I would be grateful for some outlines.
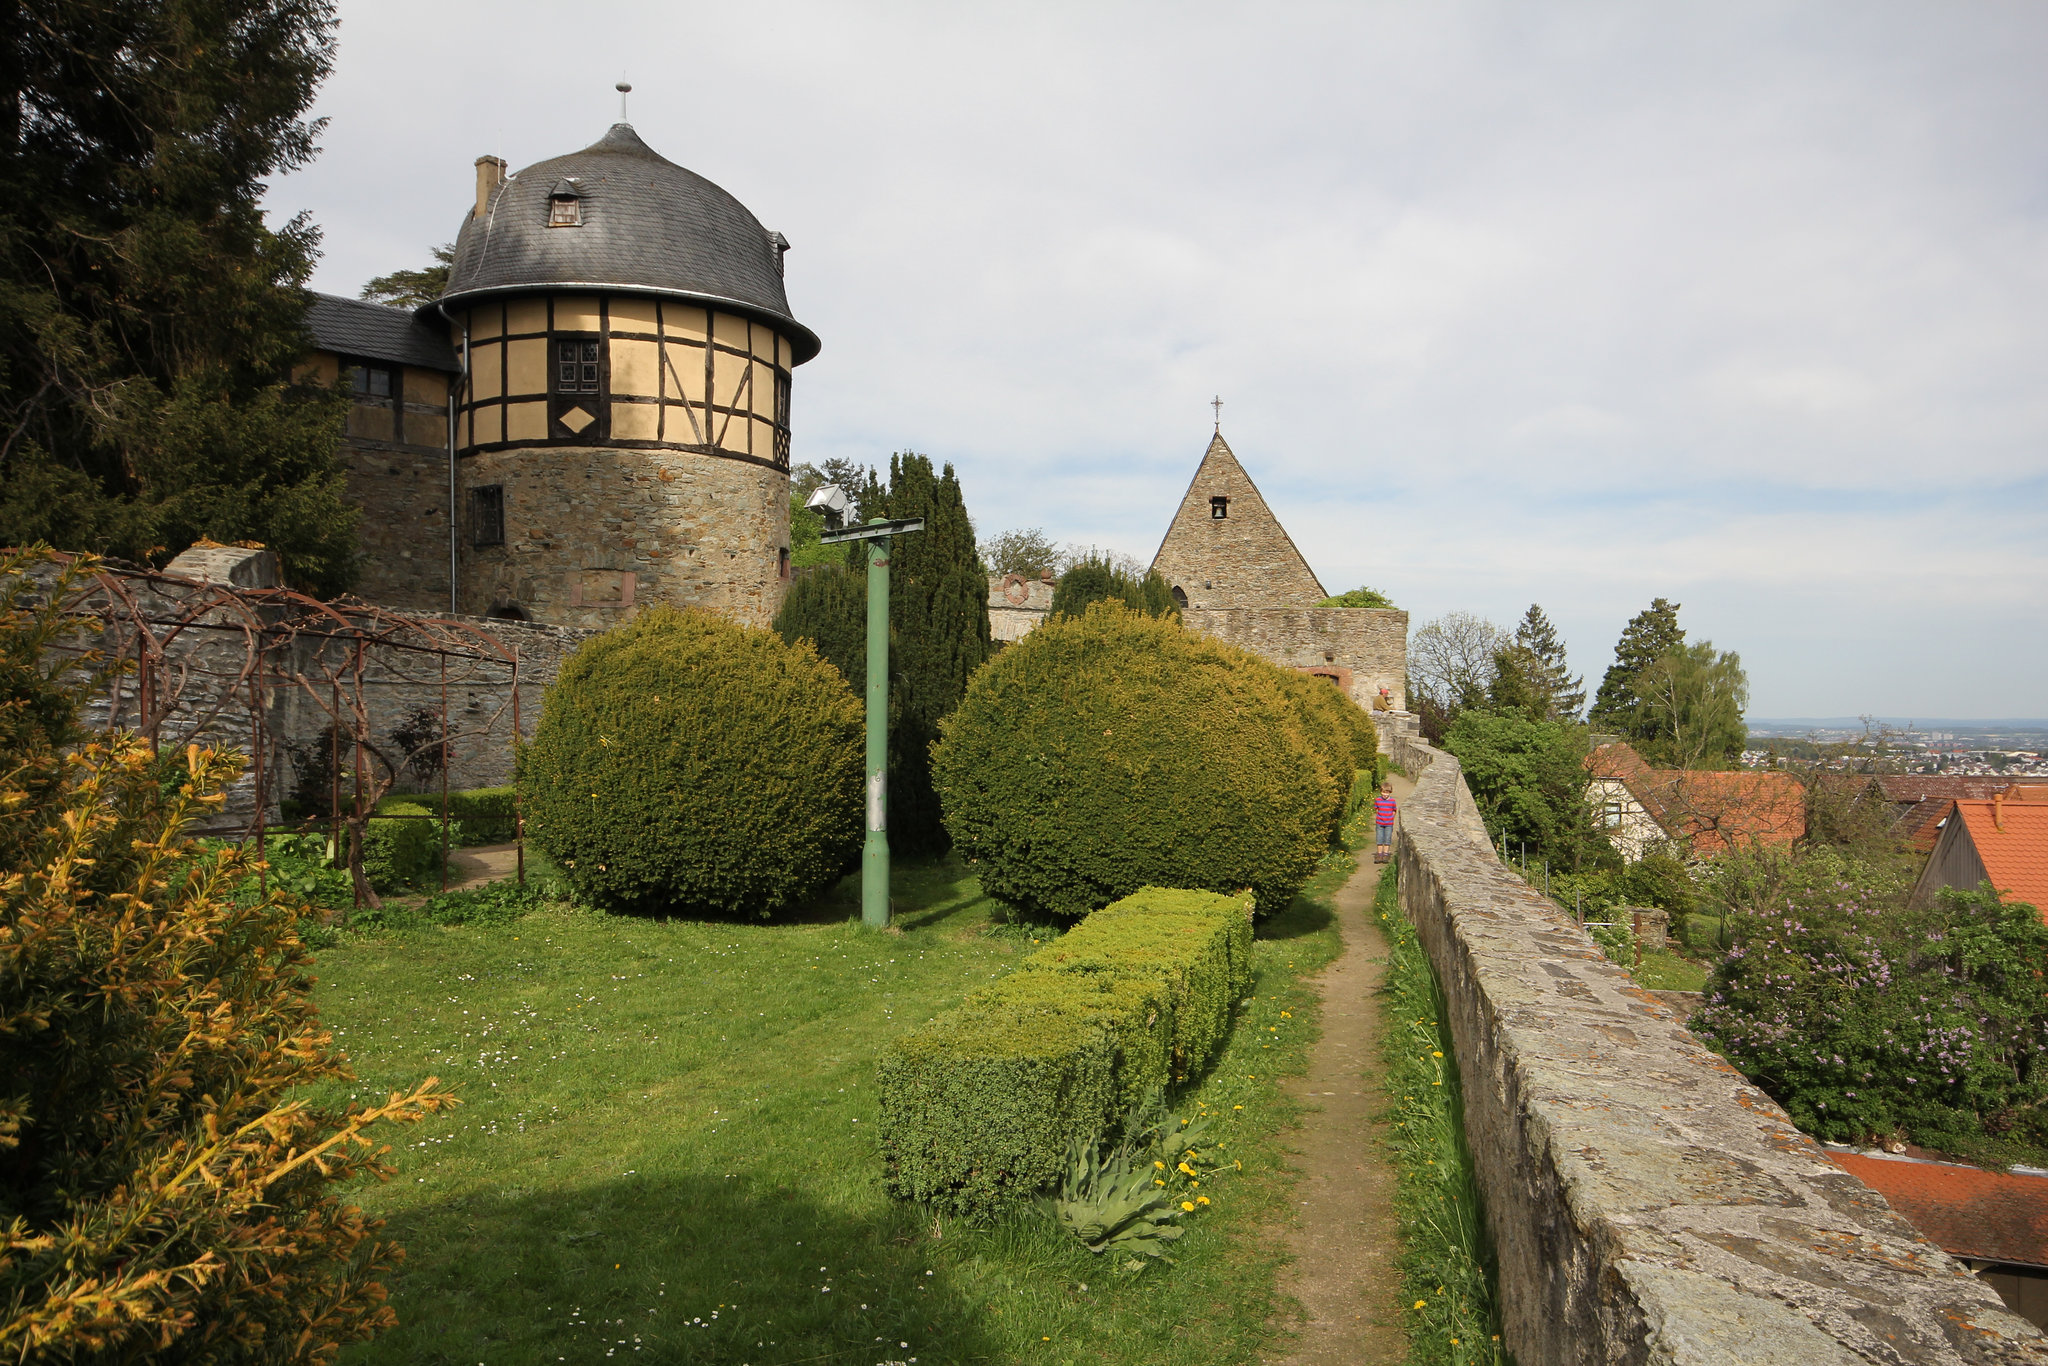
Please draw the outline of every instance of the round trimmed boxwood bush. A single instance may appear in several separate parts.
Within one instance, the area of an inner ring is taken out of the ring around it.
[[[978,671],[934,749],[934,776],[948,829],[962,855],[976,861],[985,891],[1029,913],[1080,916],[1148,886],[1231,892],[1250,887],[1262,912],[1285,908],[1328,850],[1339,806],[1332,778],[1310,739],[1278,669],[1254,656],[1194,634],[1176,623],[1102,601],[1078,617],[1053,617]]]
[[[772,631],[748,628],[706,615],[657,607],[579,648],[548,690],[536,735],[520,752],[519,779],[529,836],[565,873],[577,890],[601,905],[632,911],[765,917],[807,901],[855,865],[861,840],[862,712],[845,681],[807,642],[787,643]]]
[[[1283,690],[1294,707],[1304,732],[1332,783],[1338,823],[1358,770],[1371,767],[1377,741],[1370,719],[1327,678],[1275,667],[1275,672]]]

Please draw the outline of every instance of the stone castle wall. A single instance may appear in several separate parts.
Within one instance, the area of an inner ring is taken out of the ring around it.
[[[1382,687],[1387,688],[1394,710],[1405,710],[1405,653],[1408,613],[1395,609],[1323,608],[1250,608],[1216,609],[1188,608],[1183,617],[1189,628],[1247,650],[1278,665],[1331,676],[1356,704],[1369,710]]]
[[[650,602],[699,608],[747,625],[768,626],[787,591],[781,562],[789,544],[789,477],[774,466],[665,449],[538,446],[481,452],[463,457],[462,609],[491,616],[515,607],[534,619],[591,630],[608,629]],[[503,488],[504,545],[475,548],[474,507],[468,491],[491,484]]]
[[[993,639],[1010,644],[1021,639],[1042,622],[1049,611],[1055,586],[1049,577],[1033,578],[1013,574],[988,576],[988,609]]]
[[[388,397],[357,396],[349,411],[340,452],[346,468],[346,500],[363,511],[358,526],[357,580],[352,591],[362,598],[403,611],[439,613],[449,611],[448,375],[427,368],[388,366],[395,392]],[[301,376],[331,385],[342,379],[337,356],[317,352],[301,370]]]
[[[1442,985],[1462,1083],[1465,1129],[1496,1254],[1505,1346],[1523,1366],[1612,1362],[1744,1366],[1760,1363],[2035,1363],[2048,1361],[2048,1341],[1985,1285],[1891,1210],[1884,1198],[1835,1165],[1772,1101],[1701,1044],[1670,1010],[1605,958],[1573,920],[1496,859],[1456,760],[1421,741],[1410,726],[1384,726],[1392,756],[1419,780],[1399,817],[1396,854],[1401,902]]]
[[[454,618],[487,638],[475,650],[449,656],[370,643],[362,650],[359,686],[355,681],[354,639],[338,639],[319,624],[251,659],[267,627],[280,621],[277,608],[255,591],[276,588],[276,558],[268,551],[213,547],[184,552],[161,578],[116,575],[163,643],[162,658],[148,679],[160,748],[176,749],[189,742],[236,751],[252,760],[205,826],[207,833],[237,834],[255,825],[260,757],[265,823],[275,823],[308,765],[317,762],[337,704],[347,709],[360,696],[372,745],[395,754],[390,737],[421,709],[446,719],[450,788],[493,786],[513,781],[515,709],[521,735],[533,735],[546,693],[569,655],[596,632],[506,620]],[[87,699],[82,719],[93,729],[140,727],[142,710],[133,632],[117,626],[86,643],[129,665]],[[210,585],[229,600],[172,631],[165,624],[187,619],[197,585]],[[402,778],[393,791],[440,788],[438,776],[423,782]],[[345,662],[339,694],[324,681]],[[55,568],[44,564],[32,572],[45,583],[54,580]],[[354,788],[344,763],[343,800]],[[104,597],[83,604],[96,611]]]

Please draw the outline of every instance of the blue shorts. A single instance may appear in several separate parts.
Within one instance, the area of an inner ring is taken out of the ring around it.
[[[1393,827],[1389,825],[1376,825],[1376,845],[1390,845]]]

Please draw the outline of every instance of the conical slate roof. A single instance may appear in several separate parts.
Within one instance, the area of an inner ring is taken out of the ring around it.
[[[605,289],[690,299],[767,321],[790,336],[798,364],[812,358],[821,347],[815,335],[792,318],[783,285],[776,241],[747,208],[721,187],[653,152],[629,125],[620,122],[586,149],[535,164],[511,176],[494,192],[484,215],[464,217],[442,306],[533,290]],[[565,182],[580,197],[581,225],[549,227],[549,197]]]
[[[1308,607],[1328,595],[1218,430],[1205,453],[1151,566],[1184,596],[1185,605],[1192,608]],[[1215,516],[1216,498],[1228,499],[1223,517]]]

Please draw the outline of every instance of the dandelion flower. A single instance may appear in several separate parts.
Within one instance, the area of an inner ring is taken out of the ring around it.
[[[1160,1160],[1155,1160],[1155,1169],[1164,1170],[1166,1165]]]
[[[1445,1055],[1440,1051],[1433,1051],[1431,1056],[1440,1059]]]
[[[1209,1197],[1203,1196],[1198,1196],[1196,1199],[1196,1203],[1202,1205],[1207,1205],[1211,1203]]]
[[[1194,1203],[1190,1201],[1182,1201],[1181,1208],[1186,1212],[1193,1212],[1196,1207]]]
[[[1423,1310],[1426,1306],[1426,1300],[1417,1300],[1413,1307],[1416,1310]]]

